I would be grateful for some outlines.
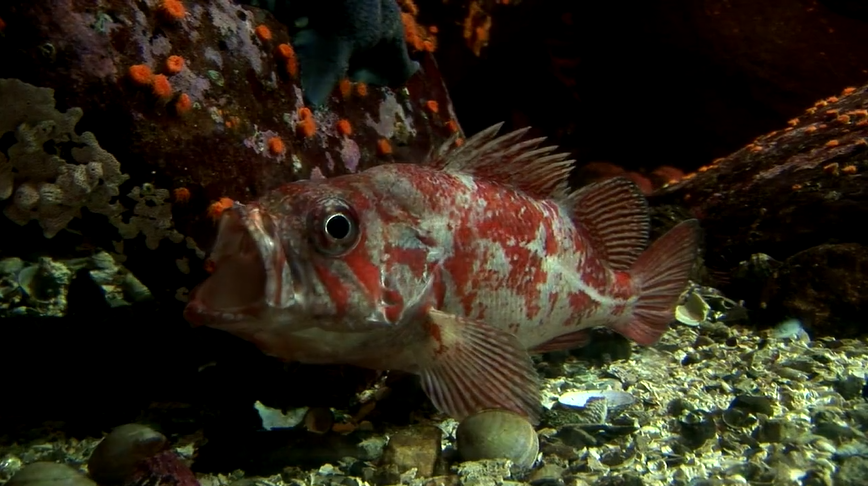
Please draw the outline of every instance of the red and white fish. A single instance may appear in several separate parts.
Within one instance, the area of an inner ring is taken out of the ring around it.
[[[441,148],[426,165],[396,164],[378,166],[356,174],[290,183],[251,204],[235,204],[222,218],[212,256],[215,272],[193,292],[184,314],[191,323],[218,328],[255,343],[263,352],[291,362],[348,364],[383,370],[399,370],[420,374],[422,386],[437,407],[457,419],[484,408],[504,408],[522,413],[535,421],[540,411],[539,382],[528,353],[573,348],[585,343],[586,329],[604,325],[645,346],[654,343],[665,332],[696,257],[699,228],[695,219],[679,224],[645,250],[650,221],[645,198],[631,181],[614,178],[568,194],[566,180],[574,162],[551,147],[538,148],[542,138],[522,142],[523,129],[497,138],[498,124],[467,140],[461,147]]]

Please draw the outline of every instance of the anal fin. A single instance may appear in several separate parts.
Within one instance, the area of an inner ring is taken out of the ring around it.
[[[640,190],[631,180],[621,177],[616,177],[586,186],[572,193],[568,198],[573,210],[576,221],[589,231],[594,242],[594,248],[601,252],[603,257],[614,270],[627,270],[647,246],[650,223],[647,202]]]
[[[487,409],[505,409],[527,416],[532,423],[538,423],[541,408],[539,379],[529,355],[514,335],[481,322],[429,309],[427,314],[426,331],[427,339],[418,355],[422,387],[438,409],[459,420],[475,412]]]
[[[590,330],[584,329],[559,336],[537,346],[528,351],[533,354],[569,350],[586,346],[590,342],[591,336]]]

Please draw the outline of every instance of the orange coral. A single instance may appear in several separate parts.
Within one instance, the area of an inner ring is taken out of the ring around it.
[[[225,210],[231,208],[235,202],[230,198],[226,197],[222,197],[217,201],[213,203],[209,206],[207,210],[207,214],[210,218],[216,222],[220,217]]]
[[[151,70],[147,65],[142,64],[138,64],[130,67],[128,71],[131,80],[135,83],[143,86],[150,85],[153,80],[153,74]]]
[[[178,187],[173,190],[173,197],[176,203],[185,203],[189,201],[191,197],[191,192],[185,187]]]
[[[352,85],[349,79],[345,78],[340,80],[339,85],[339,90],[343,98],[345,99],[349,98],[352,93]]]
[[[160,74],[153,77],[153,91],[154,95],[160,98],[169,98],[172,94],[172,88],[170,83],[168,79],[165,75]]]
[[[435,100],[428,100],[425,105],[426,109],[431,112],[435,114],[439,112],[439,105],[437,101]]]
[[[186,14],[186,10],[183,4],[180,0],[163,0],[161,3],[159,8],[160,12],[170,19],[179,20],[184,18]]]
[[[181,93],[176,101],[174,105],[175,109],[178,114],[183,114],[189,112],[192,108],[192,103],[191,99],[187,93]]]
[[[846,174],[851,175],[857,173],[858,171],[857,167],[854,165],[849,165],[842,168],[841,171],[842,172]]]
[[[277,50],[278,55],[286,62],[285,63],[287,73],[294,77],[298,75],[298,61],[293,48],[289,44],[283,43],[278,45]]]
[[[839,145],[839,141],[837,140],[830,140],[824,145],[827,147],[835,147]]]
[[[846,87],[842,92],[842,96],[846,96],[851,94],[856,91],[857,88],[853,87]]]
[[[183,57],[177,55],[169,56],[166,62],[166,70],[171,74],[176,74],[180,72],[183,68],[185,63]]]
[[[304,137],[312,137],[316,132],[316,123],[310,109],[306,107],[302,107],[298,112],[299,116],[299,121],[297,125],[297,129]]]
[[[267,143],[269,151],[274,155],[280,155],[285,151],[285,147],[284,143],[280,137],[275,136],[268,139]]]
[[[448,120],[445,125],[448,130],[452,133],[456,133],[458,130],[458,126],[456,121],[454,120]]]
[[[377,150],[380,155],[387,155],[392,153],[392,149],[391,145],[388,140],[384,139],[379,139],[377,143]]]
[[[340,134],[345,135],[351,135],[352,131],[352,127],[348,119],[340,119],[337,123],[337,129]]]
[[[272,40],[272,34],[269,28],[266,25],[262,24],[257,26],[254,30],[255,34],[262,42],[266,42]]]
[[[367,96],[367,86],[364,82],[360,82],[355,85],[357,95],[361,96],[362,97]]]
[[[463,35],[467,45],[476,56],[480,55],[483,48],[488,45],[489,37],[489,33],[492,21],[491,16],[484,11],[477,1],[472,1],[469,6],[469,10],[468,14],[465,18],[463,28]]]

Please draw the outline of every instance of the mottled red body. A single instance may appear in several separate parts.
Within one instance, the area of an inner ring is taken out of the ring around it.
[[[696,254],[696,222],[683,223],[645,252],[648,226],[646,202],[631,182],[617,178],[567,195],[564,180],[573,162],[547,148],[537,148],[540,140],[520,142],[521,131],[495,139],[496,126],[467,141],[462,148],[441,153],[426,165],[392,164],[339,178],[293,183],[248,206],[237,205],[224,216],[214,253],[216,272],[194,293],[185,315],[193,322],[221,328],[256,343],[265,352],[283,359],[314,363],[344,363],[380,369],[398,369],[419,374],[426,391],[438,407],[458,418],[481,408],[504,407],[536,417],[539,406],[537,379],[527,351],[566,349],[582,343],[584,329],[606,325],[645,345],[653,342],[665,331]]]

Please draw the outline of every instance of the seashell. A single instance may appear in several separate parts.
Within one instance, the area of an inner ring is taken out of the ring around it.
[[[101,484],[111,484],[121,482],[132,474],[138,463],[155,455],[165,448],[167,441],[166,437],[146,426],[134,423],[119,426],[112,430],[97,446],[88,462],[88,468],[90,477]]]
[[[675,313],[675,319],[686,325],[694,327],[706,322],[709,316],[710,311],[710,307],[697,292],[690,292],[683,303],[676,306]]]
[[[575,391],[564,393],[559,397],[558,402],[564,406],[582,408],[586,407],[589,400],[597,398],[604,398],[606,401],[606,406],[610,409],[615,409],[628,406],[634,403],[635,399],[630,393],[614,390],[589,390],[585,391]]]
[[[308,410],[304,418],[304,426],[308,431],[319,434],[323,434],[329,431],[334,424],[334,414],[330,409],[323,407],[313,407]]]
[[[6,484],[8,486],[96,486],[96,483],[75,469],[65,464],[61,464],[50,462],[35,462],[26,466],[17,472]]]
[[[679,421],[681,437],[684,443],[691,449],[697,449],[716,436],[716,426],[713,418],[708,412],[701,410],[695,410],[685,414]]]
[[[509,459],[516,465],[523,468],[528,468],[533,465],[539,452],[539,440],[535,430],[525,417],[510,411],[495,409],[489,409],[469,416],[460,423],[456,431],[456,443],[458,452],[465,461],[471,461],[504,458]]]

